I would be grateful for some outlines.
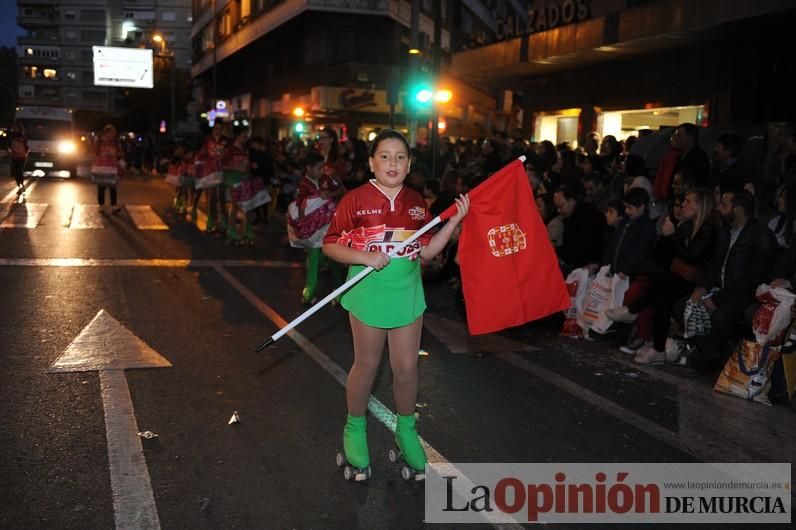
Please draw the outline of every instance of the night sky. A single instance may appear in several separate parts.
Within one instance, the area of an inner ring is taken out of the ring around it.
[[[16,37],[25,33],[24,31],[16,25],[17,11],[16,0],[0,0],[0,47],[16,47]]]

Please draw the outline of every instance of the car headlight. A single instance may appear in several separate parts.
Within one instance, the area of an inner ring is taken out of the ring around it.
[[[61,154],[73,154],[77,148],[76,144],[72,141],[67,140],[65,141],[60,141],[58,144],[58,152]]]

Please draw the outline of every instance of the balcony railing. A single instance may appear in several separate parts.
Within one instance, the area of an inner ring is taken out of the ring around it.
[[[27,28],[47,26],[58,26],[60,22],[58,14],[57,12],[50,14],[38,14],[26,16],[24,15],[17,16],[17,25],[23,28]]]

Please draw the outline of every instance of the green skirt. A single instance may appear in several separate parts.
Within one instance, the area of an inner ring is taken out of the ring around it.
[[[414,261],[404,258],[394,258],[388,266],[380,271],[373,271],[343,295],[341,305],[359,320],[369,326],[380,328],[395,328],[410,324],[423,314],[426,308],[419,259]],[[366,268],[360,265],[353,265],[349,267],[348,280]]]
[[[247,180],[248,174],[243,172],[226,170],[223,172],[224,176],[224,184],[228,187],[234,187],[241,183],[243,180]]]

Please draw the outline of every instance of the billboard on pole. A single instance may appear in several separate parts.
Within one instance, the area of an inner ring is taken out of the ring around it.
[[[94,84],[98,86],[112,86],[142,88],[153,88],[153,53],[151,49],[93,46]]]

